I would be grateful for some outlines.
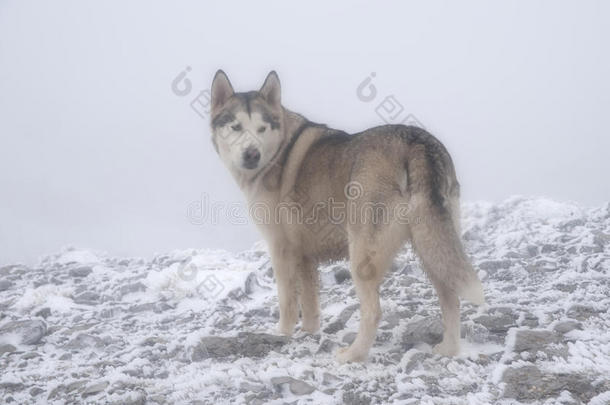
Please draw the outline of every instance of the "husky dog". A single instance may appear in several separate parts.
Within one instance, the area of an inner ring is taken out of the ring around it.
[[[439,141],[423,129],[411,126],[395,125],[380,126],[352,135],[314,123],[282,106],[279,77],[271,71],[259,91],[236,93],[225,73],[219,69],[214,78],[211,90],[211,119],[212,141],[216,150],[247,198],[251,214],[267,242],[278,291],[280,315],[278,332],[291,336],[301,313],[303,331],[316,334],[320,327],[319,292],[317,266],[321,263],[348,257],[355,290],[360,302],[360,324],[356,339],[349,347],[338,349],[337,358],[340,363],[365,361],[374,342],[381,315],[379,287],[396,254],[406,242],[410,241],[439,297],[444,331],[442,342],[433,349],[438,354],[452,356],[459,352],[460,326],[460,297],[479,305],[485,303],[482,286],[464,251],[460,238],[459,187],[451,157]]]

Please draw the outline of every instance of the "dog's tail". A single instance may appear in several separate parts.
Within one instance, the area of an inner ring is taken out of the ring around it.
[[[459,186],[455,178],[455,174],[450,157],[442,145],[431,136],[432,140],[411,145],[407,158],[407,170],[410,199],[410,213],[409,222],[414,247],[428,276],[434,284],[455,292],[458,296],[478,305],[485,304],[483,287],[464,250],[459,234],[459,211],[458,206]]]
[[[412,199],[414,206],[412,210],[414,221],[411,225],[411,230],[414,247],[421,261],[425,271],[433,282],[456,292],[458,296],[478,305],[482,305],[485,301],[482,284],[467,257],[455,228],[454,224],[449,215],[441,215],[426,201],[421,201],[421,197],[414,196]]]

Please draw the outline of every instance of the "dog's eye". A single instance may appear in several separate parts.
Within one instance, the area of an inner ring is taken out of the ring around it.
[[[234,131],[241,131],[242,129],[242,125],[240,124],[234,124],[236,125],[232,125],[231,128]]]
[[[262,127],[259,127],[257,131],[258,133],[262,133],[265,132],[266,128],[265,126],[260,126]]]

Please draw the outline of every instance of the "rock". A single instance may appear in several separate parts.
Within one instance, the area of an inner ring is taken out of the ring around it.
[[[351,279],[351,274],[349,270],[347,268],[343,267],[338,267],[337,269],[333,269],[334,273],[334,277],[337,284],[341,284],[347,280]]]
[[[570,307],[567,312],[568,317],[582,321],[597,315],[598,311],[593,307],[579,304],[575,304]]]
[[[557,251],[559,247],[558,245],[545,244],[542,246],[541,253],[549,253]]]
[[[79,304],[88,305],[95,305],[99,302],[100,298],[99,294],[98,294],[94,292],[88,291],[82,293],[78,295],[73,299],[75,303]]]
[[[85,386],[87,383],[87,381],[85,380],[80,380],[72,382],[65,386],[65,391],[69,393],[70,392],[78,390]]]
[[[503,395],[506,398],[511,398],[528,401],[535,400],[541,400],[559,395],[562,391],[567,390],[574,396],[578,397],[582,401],[586,401],[594,395],[593,387],[588,378],[584,376],[573,374],[544,374],[535,366],[525,366],[518,368],[509,368],[503,373],[502,381],[506,384]]]
[[[21,344],[31,345],[38,344],[47,331],[47,326],[43,321],[37,320],[24,320],[22,321],[12,321],[0,327],[0,336],[11,334],[11,336],[15,334],[19,336]]]
[[[146,405],[146,396],[143,392],[139,391],[137,392],[131,392],[128,397],[124,397],[120,400],[109,402],[105,402],[109,405]]]
[[[406,330],[402,337],[402,342],[403,350],[409,350],[417,344],[423,342],[432,345],[438,344],[442,340],[443,330],[442,324],[440,319],[436,317],[429,317],[418,321],[412,322],[406,325]]]
[[[5,390],[11,392],[21,391],[25,388],[24,384],[20,383],[10,382],[0,382],[0,390]]]
[[[403,311],[399,312],[391,312],[386,315],[384,314],[383,318],[379,326],[379,329],[386,330],[393,330],[399,323],[401,319],[410,318],[413,314],[408,311]]]
[[[352,344],[356,338],[357,334],[356,332],[348,332],[343,336],[342,341],[343,343]]]
[[[21,356],[22,359],[27,360],[35,358],[40,356],[38,353],[34,352],[27,352]]]
[[[16,351],[17,350],[16,347],[10,344],[0,344],[0,356],[5,353],[11,353]]]
[[[564,334],[576,329],[582,329],[582,323],[571,320],[566,320],[568,321],[563,321],[556,324],[554,328],[555,331],[559,333]]]
[[[284,376],[280,377],[272,377],[270,380],[271,384],[277,388],[280,388],[281,390],[281,385],[289,383],[292,379],[292,377],[288,376]]]
[[[250,394],[245,397],[245,399],[247,404],[250,405],[263,405],[268,404],[269,400],[268,396],[265,395],[264,394],[262,398],[257,397],[261,394]],[[208,405],[206,404],[201,404],[204,405]]]
[[[7,280],[4,280],[0,281],[0,292],[5,291],[11,288],[15,285],[12,281]]]
[[[226,337],[210,336],[202,338],[200,342],[193,348],[192,361],[200,361],[206,358],[245,357],[261,358],[267,355],[270,351],[279,349],[289,342],[289,338],[284,336],[277,336],[263,333],[259,334],[247,332],[243,332],[234,337]]]
[[[525,257],[525,255],[516,251],[509,251],[505,253],[504,257],[516,259],[520,259]]]
[[[516,332],[514,347],[514,352],[530,351],[535,352],[540,351],[550,344],[559,342],[560,340],[558,336],[554,332],[546,330],[520,330]]]
[[[563,284],[562,283],[554,285],[554,288],[558,290],[563,292],[570,293],[574,292],[576,290],[577,286],[576,284]]]
[[[65,386],[64,385],[60,385],[58,386],[57,386],[53,389],[51,391],[47,397],[48,400],[54,399],[58,397],[62,391],[63,392],[65,390]]]
[[[246,296],[250,295],[258,289],[261,288],[257,275],[253,272],[248,275],[244,284],[244,292]]]
[[[239,386],[240,392],[244,393],[247,392],[261,392],[265,390],[265,386],[262,384],[253,383],[246,381],[242,382],[241,382]]]
[[[87,266],[82,266],[76,268],[70,269],[69,274],[71,277],[80,278],[88,276],[92,271],[92,268]]]
[[[307,383],[303,381],[299,380],[294,380],[289,384],[289,388],[291,392],[295,395],[306,395],[310,394],[315,391],[315,388]]]
[[[343,391],[342,400],[344,404],[357,405],[370,405],[372,401],[371,397],[366,393],[358,392],[354,390],[350,389],[344,389]]]
[[[50,281],[52,284],[56,285],[60,285],[64,284],[64,281],[56,277],[52,277]]]
[[[325,353],[330,353],[337,345],[335,342],[330,339],[324,339],[321,343],[316,352],[316,354]]]
[[[46,319],[47,317],[51,315],[51,311],[50,308],[46,307],[45,307],[41,309],[34,314],[36,316],[38,316]]]
[[[501,357],[503,353],[504,352],[499,352],[491,355],[483,354],[482,353],[478,355],[478,357],[475,361],[479,364],[484,366],[488,366],[489,365],[493,362],[497,362]]]
[[[100,317],[105,319],[112,318],[118,315],[121,311],[120,309],[115,307],[116,308],[105,308],[100,311],[99,314]]]
[[[306,395],[310,394],[315,391],[314,387],[303,381],[287,376],[283,377],[275,377],[271,378],[271,384],[275,387],[276,391],[281,392],[284,385],[288,384],[290,392],[295,395]]]
[[[496,334],[505,334],[510,328],[518,326],[516,325],[517,316],[513,314],[501,313],[493,313],[495,314],[482,315],[473,319],[473,321],[486,327],[491,333]]]
[[[45,278],[46,279],[37,280],[33,282],[33,287],[36,288],[37,288],[43,285],[49,284],[49,280]]]
[[[89,334],[81,333],[64,345],[63,349],[75,350],[79,350],[89,348],[100,348],[104,346],[104,342],[99,337]]]
[[[521,326],[526,326],[531,328],[535,328],[539,326],[539,322],[538,317],[531,313],[527,312],[524,316],[522,321],[521,322]]]
[[[342,381],[342,379],[335,375],[324,371],[323,376],[322,385],[333,385]]]
[[[478,263],[478,267],[483,270],[489,271],[493,273],[494,272],[501,269],[508,269],[511,265],[511,261],[509,260],[488,260],[490,261],[485,261]]]
[[[130,307],[129,310],[131,312],[136,313],[148,311],[152,311],[156,313],[160,313],[168,309],[171,309],[171,306],[164,302],[154,302],[148,303],[138,304]]]
[[[256,318],[268,318],[272,317],[271,309],[268,307],[262,307],[260,308],[255,308],[248,311],[244,313],[244,317],[245,316],[249,318],[253,317]]]
[[[572,231],[574,227],[580,226],[584,226],[585,225],[585,221],[581,218],[577,218],[575,219],[569,220],[559,225],[559,227],[562,231],[567,232]]]
[[[123,373],[132,377],[141,378],[143,378],[144,377],[142,369],[127,369],[123,371]]]
[[[105,390],[109,383],[104,381],[104,382],[95,383],[95,384],[89,386],[82,392],[82,396],[85,397],[92,395],[94,395]]]
[[[0,267],[0,276],[6,276],[10,275],[12,271],[17,265],[7,265],[9,266],[4,266]]]
[[[461,337],[465,338],[469,341],[476,343],[486,343],[489,339],[489,331],[483,326],[479,324],[475,323],[467,323],[462,325],[461,332]]]
[[[164,338],[153,336],[154,337],[149,337],[144,340],[141,344],[143,346],[154,346],[158,344],[162,344],[166,343],[166,340]]]
[[[120,290],[119,290],[121,297],[122,297],[128,294],[133,293],[146,291],[146,286],[141,282],[135,282],[137,283],[133,283],[121,286]]]
[[[413,353],[409,359],[404,369],[404,373],[408,375],[409,374],[420,365],[423,361],[432,356],[432,354],[419,351],[418,351],[414,353]]]
[[[29,390],[30,395],[33,397],[37,396],[46,391],[43,389],[39,387],[34,387]]]
[[[166,396],[162,395],[151,395],[153,396],[148,396],[147,398],[150,402],[158,404],[164,404],[168,403],[167,400]]]
[[[324,328],[323,332],[329,334],[334,334],[341,330],[343,330],[346,324],[359,306],[359,304],[355,304],[345,307],[336,319],[326,327]]]
[[[538,247],[535,245],[529,245],[526,247],[526,251],[529,257],[531,258],[535,257],[538,253]]]

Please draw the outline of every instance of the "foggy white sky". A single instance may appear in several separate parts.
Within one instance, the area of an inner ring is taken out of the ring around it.
[[[445,143],[454,157],[465,200],[500,200],[515,193],[597,205],[610,200],[609,163],[610,85],[610,3],[601,1],[427,2],[304,2],[300,7],[291,2],[153,2],[149,1],[47,2],[0,1],[0,264],[19,261],[31,262],[68,244],[124,255],[146,256],[176,248],[201,247],[241,250],[260,238],[252,225],[234,225],[222,214],[215,225],[205,217],[198,226],[189,222],[186,210],[205,195],[210,204],[243,202],[242,196],[214,152],[207,123],[192,110],[189,102],[210,85],[214,71],[223,67],[237,90],[258,89],[269,70],[276,69],[283,84],[283,105],[312,119],[353,133],[383,123],[374,108],[386,96],[391,95]],[[189,65],[192,93],[181,98],[171,91],[171,81]],[[356,87],[374,71],[375,101],[365,103],[356,96]]]

